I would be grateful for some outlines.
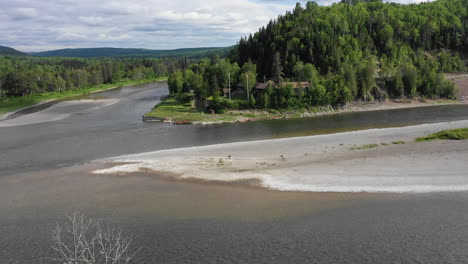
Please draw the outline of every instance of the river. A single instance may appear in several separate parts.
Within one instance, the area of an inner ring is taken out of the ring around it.
[[[178,126],[161,123],[143,123],[141,117],[153,107],[161,97],[168,94],[167,84],[163,82],[132,86],[79,97],[79,99],[97,99],[118,100],[117,103],[95,110],[84,109],[80,111],[75,111],[68,117],[58,121],[11,127],[0,127],[0,171],[5,175],[33,170],[54,168],[83,163],[97,159],[121,155],[166,149],[232,142],[236,142],[295,136],[303,136],[373,128],[391,127],[459,120],[465,119],[468,115],[468,105],[455,105],[339,114],[306,119],[265,121],[207,126]],[[35,110],[43,110],[42,106]]]
[[[378,127],[391,127],[425,123],[462,120],[468,116],[468,105],[456,105],[342,114],[309,119],[268,121],[210,126],[180,126],[158,123],[142,123],[141,116],[152,108],[168,91],[166,83],[161,82],[116,89],[79,98],[114,100],[112,104],[97,108],[82,108],[75,106],[67,108],[71,114],[56,121],[0,128],[0,263],[50,263],[50,230],[68,214],[81,209],[93,218],[100,218],[116,224],[134,235],[134,246],[141,247],[136,263],[467,263],[468,257],[468,193],[400,194],[327,194],[279,192],[227,184],[172,181],[143,171],[132,175],[98,176],[89,172],[102,164],[88,164],[92,160],[120,155],[165,149],[232,142],[310,135]]]

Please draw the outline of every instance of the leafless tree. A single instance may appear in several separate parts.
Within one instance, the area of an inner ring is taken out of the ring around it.
[[[130,247],[133,240],[131,236],[124,235],[121,230],[107,224],[87,218],[82,212],[77,212],[67,217],[66,223],[62,226],[58,224],[52,233],[52,237],[53,243],[52,248],[55,252],[55,256],[49,259],[55,262],[65,264],[125,264],[130,263],[135,256],[137,251],[132,252]]]

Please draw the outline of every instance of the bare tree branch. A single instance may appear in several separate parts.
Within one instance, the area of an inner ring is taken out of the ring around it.
[[[48,259],[55,262],[65,264],[126,264],[131,263],[138,251],[130,252],[130,249],[133,238],[123,234],[122,230],[117,229],[109,224],[104,224],[98,221],[96,222],[91,219],[87,219],[83,213],[79,212],[75,212],[74,214],[67,217],[67,221],[63,227],[59,225],[52,231],[52,238],[53,244],[51,247],[56,255]]]

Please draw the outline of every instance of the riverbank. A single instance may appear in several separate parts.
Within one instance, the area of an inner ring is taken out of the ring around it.
[[[468,141],[439,141],[416,143],[416,139],[442,130],[468,127],[468,120],[462,121],[395,128],[377,129],[307,137],[281,139],[227,144],[161,151],[112,158],[100,161],[107,163],[116,163],[111,168],[95,171],[99,174],[126,174],[142,171],[148,171],[176,179],[221,182],[239,182],[264,188],[283,191],[320,192],[382,192],[409,193],[468,191],[468,179],[465,166],[468,155]]]
[[[157,78],[140,81],[131,81],[121,82],[113,84],[104,84],[99,86],[87,88],[65,91],[60,93],[58,92],[54,92],[28,96],[11,98],[5,98],[0,101],[0,120],[3,119],[16,112],[24,110],[30,107],[38,106],[44,104],[48,103],[52,101],[64,99],[71,97],[83,95],[85,94],[96,93],[121,87],[142,84],[165,80],[168,78],[164,77],[162,78]]]
[[[173,98],[167,98],[159,104],[151,111],[144,115],[143,120],[149,122],[163,122],[181,124],[208,125],[230,123],[258,121],[263,120],[290,119],[307,118],[343,113],[374,111],[420,107],[425,107],[439,105],[445,105],[460,104],[464,103],[463,101],[449,100],[388,100],[384,102],[358,102],[350,103],[343,107],[335,108],[328,106],[303,109],[289,110],[277,110],[273,109],[265,110],[230,110],[220,113],[207,114],[192,107],[192,103],[188,103],[184,104],[180,103]]]

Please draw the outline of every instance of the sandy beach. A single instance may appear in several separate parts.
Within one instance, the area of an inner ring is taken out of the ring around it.
[[[141,171],[150,171],[179,179],[196,179],[206,181],[233,182],[246,182],[265,188],[282,191],[334,192],[408,192],[413,193],[463,191],[468,191],[468,179],[466,171],[466,165],[468,161],[468,141],[440,141],[421,143],[414,143],[416,138],[447,129],[468,127],[468,121],[453,122],[421,125],[398,128],[375,129],[326,135],[226,144],[160,151],[112,158],[98,161],[108,163],[119,163],[109,169],[95,170],[95,174],[126,174]],[[366,149],[367,144],[378,144],[378,147]],[[391,144],[401,140],[406,144]]]

